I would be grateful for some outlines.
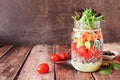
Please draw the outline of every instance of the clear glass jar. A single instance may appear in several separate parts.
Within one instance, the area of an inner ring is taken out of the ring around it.
[[[71,49],[71,54],[72,52],[71,58],[71,62],[74,68],[77,70],[85,72],[91,72],[95,71],[99,69],[102,63],[102,53],[103,49],[102,51],[103,47],[103,38],[101,30],[101,28],[97,28],[93,30],[85,30],[77,28],[73,28],[72,38]]]

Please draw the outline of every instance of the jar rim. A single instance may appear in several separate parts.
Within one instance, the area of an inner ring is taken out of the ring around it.
[[[101,28],[94,29],[90,30],[77,28],[73,28],[73,31],[79,31],[77,32],[84,31],[89,31],[87,32],[94,31],[101,31]]]

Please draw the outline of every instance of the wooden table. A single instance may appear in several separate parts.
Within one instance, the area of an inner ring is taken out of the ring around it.
[[[66,52],[69,58],[70,58],[70,45],[56,45],[38,44],[40,45],[30,46],[13,46],[9,45],[7,46],[1,46],[0,49],[0,80],[120,80],[120,71],[113,71],[113,73],[107,76],[106,75],[102,75],[98,72],[90,73],[84,73],[76,70],[71,66],[65,65],[61,64],[63,65],[54,64],[54,63],[50,61],[49,56],[52,53],[60,52],[62,51]],[[48,63],[50,67],[50,68],[49,72],[44,74],[40,74],[36,72],[36,67],[37,69],[38,64],[43,63],[43,62]],[[120,45],[116,43],[109,43],[105,44],[104,43],[104,48],[112,50],[115,50],[120,52]]]

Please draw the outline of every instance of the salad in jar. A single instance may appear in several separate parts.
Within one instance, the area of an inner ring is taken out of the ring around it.
[[[74,68],[80,71],[87,72],[91,72],[95,71],[99,69],[102,63],[102,58],[103,44],[102,46],[103,42],[103,38],[101,29],[100,24],[101,21],[103,21],[103,17],[102,14],[99,13],[90,8],[85,8],[87,9],[78,10],[80,11],[75,12],[75,15],[71,17],[74,19],[74,26],[72,35],[71,50],[72,55],[71,62]]]

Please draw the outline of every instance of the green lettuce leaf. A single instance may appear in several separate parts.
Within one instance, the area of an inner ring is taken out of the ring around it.
[[[114,69],[119,70],[120,70],[120,64],[114,63],[113,66]]]
[[[93,9],[86,9],[83,13],[81,18],[80,19],[80,20],[85,26],[84,25],[85,29],[94,29],[95,20],[96,21],[102,21],[103,20],[103,16],[101,15],[102,16],[98,16],[96,17],[92,10]]]
[[[108,75],[112,73],[112,69],[113,68],[109,67],[104,69],[98,72],[101,74]]]

